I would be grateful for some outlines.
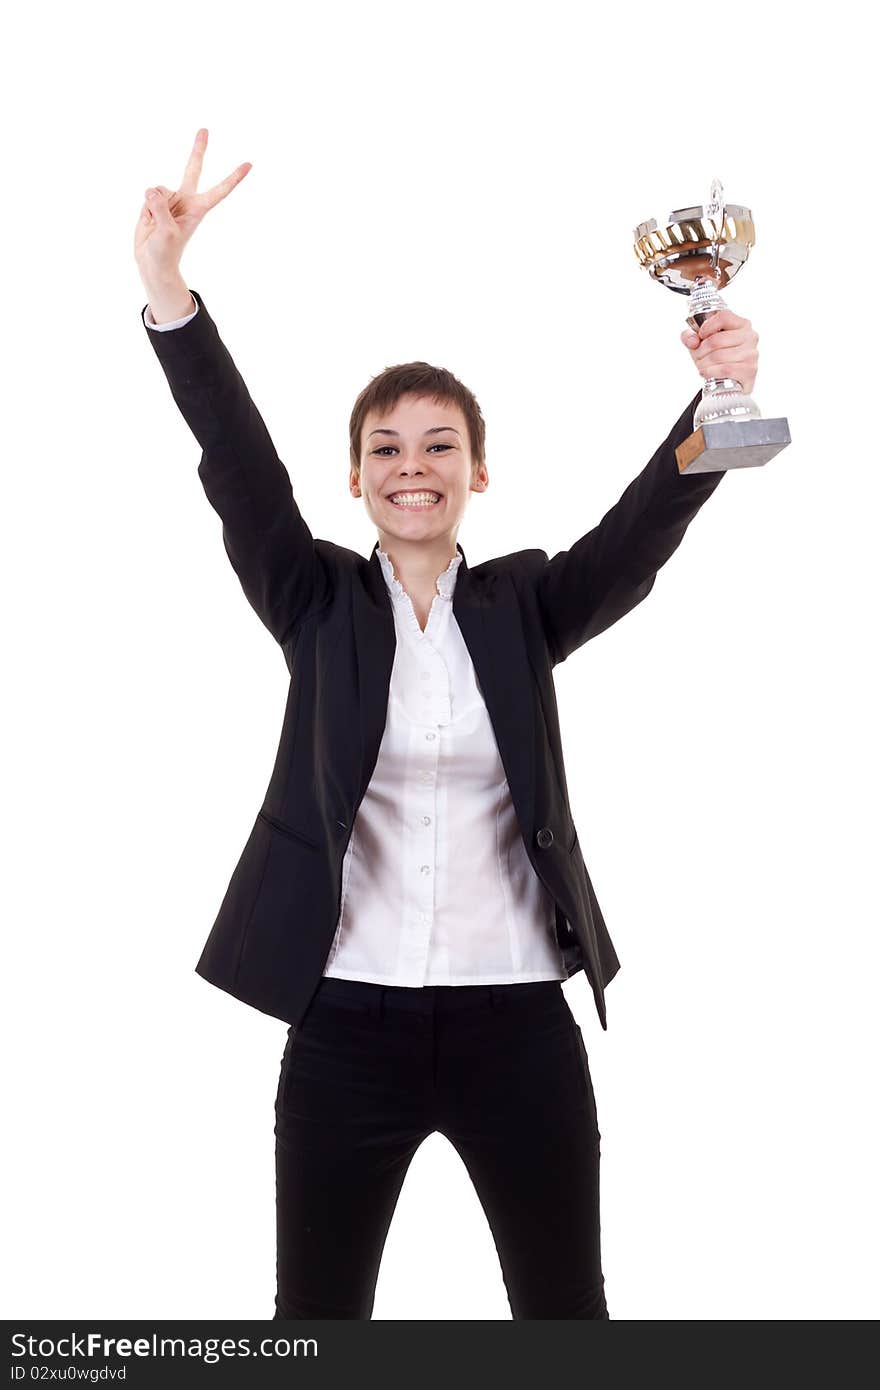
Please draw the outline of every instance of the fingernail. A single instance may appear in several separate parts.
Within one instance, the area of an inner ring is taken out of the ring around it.
[[[150,199],[157,196],[157,189],[153,188],[149,188],[146,192],[146,198]]]

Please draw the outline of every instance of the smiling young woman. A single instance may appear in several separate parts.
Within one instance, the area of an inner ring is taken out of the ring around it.
[[[350,420],[350,491],[353,498],[362,498],[368,517],[377,530],[379,548],[410,601],[420,630],[425,631],[437,591],[437,579],[455,557],[458,532],[472,494],[486,491],[490,479],[485,461],[485,424],[476,398],[450,371],[418,361],[389,368],[370,382],[357,399]]]
[[[142,320],[179,408],[203,450],[198,475],[223,524],[223,543],[250,603],[285,653],[291,683],[273,776],[196,969],[207,981],[289,1025],[276,1094],[277,1318],[370,1318],[382,1251],[408,1165],[425,1137],[442,1132],[463,1158],[491,1227],[513,1318],[608,1319],[600,1252],[598,1116],[584,1039],[562,992],[563,981],[582,973],[606,1027],[604,990],[620,966],[583,861],[568,799],[552,668],[639,603],[724,473],[680,477],[673,450],[690,433],[699,391],[641,473],[595,527],[552,558],[537,548],[490,559],[470,569],[456,536],[471,499],[488,488],[484,421],[475,397],[450,371],[419,361],[389,367],[360,392],[350,419],[349,487],[378,535],[369,558],[310,533],[268,431],[201,297],[179,275],[179,254],[200,219],[245,176],[245,164],[207,193],[196,193],[208,131],[201,130],[177,193],[161,188],[143,204],[135,239],[137,264],[149,296]]]

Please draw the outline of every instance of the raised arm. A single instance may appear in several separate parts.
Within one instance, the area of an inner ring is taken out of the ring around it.
[[[243,165],[215,188],[199,195],[196,191],[208,131],[200,130],[179,191],[174,193],[161,186],[148,192],[135,233],[135,257],[150,301],[141,310],[145,331],[166,376],[175,402],[203,451],[197,472],[209,501],[221,518],[224,547],[250,603],[275,640],[283,644],[309,610],[326,600],[330,579],[293,496],[289,475],[201,296],[187,288],[178,268],[183,247],[207,210],[227,195],[252,166]]]
[[[534,588],[553,665],[565,660],[577,648],[618,621],[650,594],[658,571],[680,545],[688,525],[725,475],[723,471],[686,476],[679,473],[674,450],[693,430],[693,415],[702,394],[699,390],[640,474],[631,482],[617,502],[594,528],[565,550],[548,559],[545,551],[527,552],[526,571]]]
[[[223,545],[249,602],[277,641],[282,644],[308,610],[324,601],[329,581],[307,525],[294,499],[288,472],[279,458],[266,427],[199,293],[191,291],[198,310],[184,325],[167,332],[145,329],[169,383],[173,398],[203,451],[197,471],[207,498],[222,520]],[[150,310],[145,304],[142,317]]]

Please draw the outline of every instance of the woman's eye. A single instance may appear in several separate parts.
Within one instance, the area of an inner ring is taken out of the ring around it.
[[[392,449],[396,446],[379,446],[373,451],[376,453],[383,454],[388,450]],[[446,444],[436,444],[429,447],[428,452],[435,448],[444,449],[449,449],[454,446]]]

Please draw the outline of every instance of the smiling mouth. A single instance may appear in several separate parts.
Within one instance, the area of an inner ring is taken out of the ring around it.
[[[419,500],[407,500],[408,495],[404,493],[391,496],[387,498],[390,504],[402,510],[426,510],[436,506],[442,501],[442,495],[434,494],[434,500],[430,500],[427,495],[419,495]]]

